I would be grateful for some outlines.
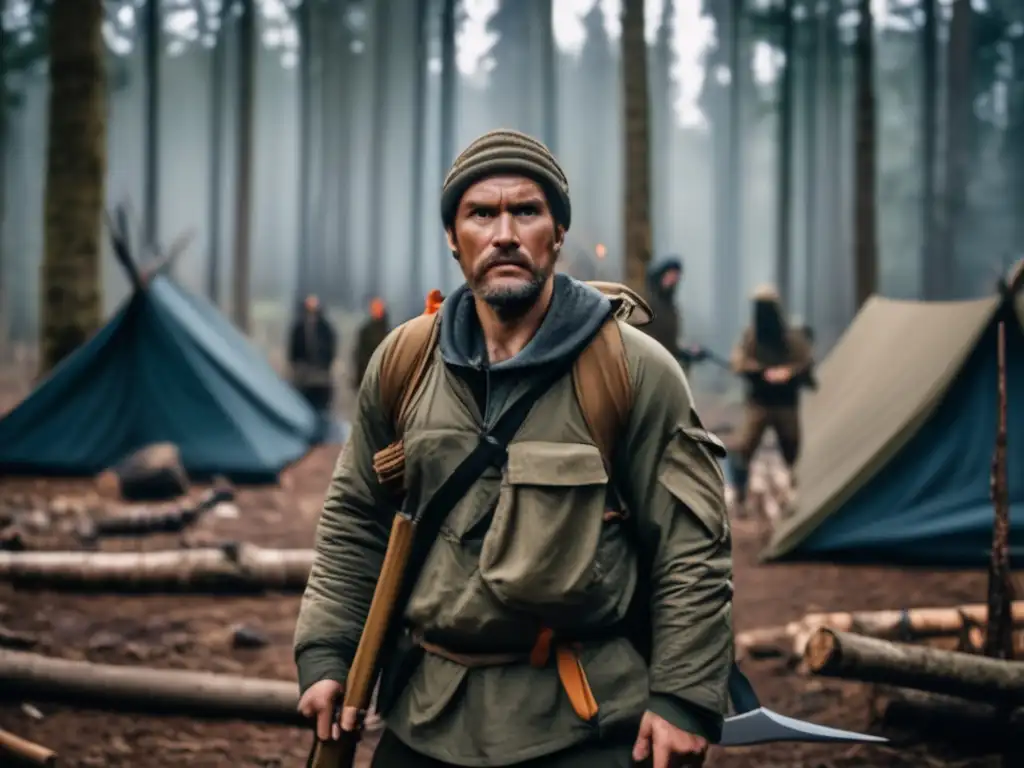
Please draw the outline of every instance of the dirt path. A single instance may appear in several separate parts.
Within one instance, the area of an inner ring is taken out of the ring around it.
[[[173,669],[195,669],[294,680],[290,640],[299,603],[297,596],[227,598],[162,596],[82,595],[17,592],[0,584],[0,623],[14,630],[38,633],[43,642],[37,650],[43,654],[108,663],[144,664]],[[125,768],[302,766],[309,746],[309,735],[295,730],[237,723],[200,723],[181,718],[149,718],[86,712],[39,704],[35,709],[14,705],[0,705],[0,726],[59,751],[62,766]],[[826,566],[758,566],[755,558],[763,533],[751,524],[738,524],[735,533],[735,622],[738,630],[786,621],[814,609],[869,609],[962,603],[984,599],[984,578],[978,574],[944,574],[876,569],[843,569]],[[238,519],[209,518],[200,524],[194,537],[214,541],[234,538],[274,547],[311,546],[319,506],[338,449],[321,448],[287,473],[281,488],[240,492]],[[772,661],[746,666],[765,704],[783,713],[846,728],[867,728],[867,691],[861,686],[804,680]],[[715,768],[869,766],[984,765],[980,762],[941,762],[917,749],[775,745],[766,748],[717,751],[708,763]],[[0,480],[0,502],[46,506],[44,499],[81,494],[82,484]],[[258,650],[234,650],[231,641],[234,626],[243,625],[266,634],[270,645]],[[68,546],[59,518],[53,520],[49,532],[36,538],[39,546]],[[176,537],[157,537],[130,547],[162,548],[179,546]]]

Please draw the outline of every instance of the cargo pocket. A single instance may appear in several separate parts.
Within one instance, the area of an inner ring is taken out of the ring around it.
[[[537,617],[562,616],[586,604],[589,590],[601,573],[600,558],[602,546],[608,477],[599,450],[593,445],[569,443],[522,442],[511,444],[498,502],[491,525],[484,539],[479,562],[481,578],[498,599],[510,608],[526,610]]]
[[[726,451],[720,440],[712,434],[701,428],[679,426],[663,453],[658,481],[671,495],[694,515],[715,541],[726,539],[729,533],[725,501],[725,477],[718,460],[725,457]]]

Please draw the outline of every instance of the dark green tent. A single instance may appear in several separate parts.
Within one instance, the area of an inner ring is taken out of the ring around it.
[[[271,482],[281,469],[303,456],[318,439],[322,426],[317,415],[290,385],[281,379],[251,342],[204,299],[189,293],[164,274],[141,275],[120,242],[114,241],[119,257],[132,278],[134,293],[97,334],[50,373],[20,405],[0,421],[0,474],[87,476],[103,470],[137,449],[159,441],[177,444],[186,470],[196,479],[221,474],[237,482]]]

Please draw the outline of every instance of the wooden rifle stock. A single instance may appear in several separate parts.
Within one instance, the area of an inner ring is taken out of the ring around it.
[[[356,727],[354,731],[342,731],[341,739],[324,742],[316,739],[308,764],[309,768],[353,768],[357,746],[360,739],[363,718],[370,703],[377,672],[380,653],[393,614],[404,580],[412,548],[416,526],[412,519],[400,514],[394,519],[384,560],[361,637],[345,685],[343,710],[354,709],[357,713]]]

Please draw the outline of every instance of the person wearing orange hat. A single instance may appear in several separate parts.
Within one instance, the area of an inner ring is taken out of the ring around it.
[[[353,378],[352,383],[354,389],[358,390],[373,353],[382,342],[390,330],[389,320],[385,303],[380,297],[374,297],[369,304],[369,316],[359,329],[354,358]]]

